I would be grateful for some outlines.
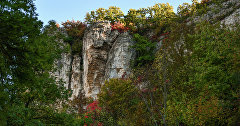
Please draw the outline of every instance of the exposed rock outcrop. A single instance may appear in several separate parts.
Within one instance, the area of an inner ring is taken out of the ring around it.
[[[68,88],[69,76],[71,64],[71,54],[65,53],[63,53],[61,57],[61,60],[60,58],[57,62],[56,60],[57,72],[56,70],[54,74],[53,74],[56,78],[57,81],[62,80],[64,83],[65,81],[65,83],[64,87]]]
[[[81,93],[82,88],[83,90],[82,75],[83,71],[81,69],[81,57],[78,55],[74,55],[73,57],[72,66],[71,75],[72,73],[71,77],[70,86],[73,92],[72,91],[72,95],[71,99],[73,100],[73,98],[79,96],[80,94],[78,93]]]
[[[120,78],[125,77],[130,74],[131,69],[130,68],[130,63],[133,58],[134,60],[134,54],[135,52],[133,48],[130,47],[133,46],[134,42],[131,37],[127,32],[120,34],[119,36],[114,43],[110,51],[109,50],[108,60],[106,65],[105,80],[107,80],[111,78]]]
[[[227,25],[231,25],[238,24],[240,21],[240,5],[239,8],[237,9],[231,14],[222,20],[221,23]],[[240,2],[238,3],[240,4]]]
[[[106,22],[98,22],[89,27],[84,36],[83,45],[83,64],[84,68],[83,81],[85,96],[88,97],[96,98],[98,93],[100,92],[101,85],[103,85],[105,80],[107,80],[110,78],[119,78],[126,72],[128,75],[130,72],[130,60],[132,57],[133,51],[130,51],[130,47],[133,43],[131,36],[127,33],[120,33],[116,30],[112,31],[111,28],[110,22]]]
[[[208,10],[205,14],[191,17],[187,20],[190,22],[188,22],[189,24],[203,21],[218,22],[220,21],[223,24],[229,25],[230,24],[235,24],[237,20],[238,22],[239,20],[239,14],[240,4],[239,0],[229,0],[224,2],[220,4],[218,4],[214,3],[210,5],[208,5]]]
[[[59,82],[59,80],[61,80],[65,83],[64,87],[68,88],[66,89],[71,89],[73,92],[72,97],[69,98],[72,100],[73,100],[73,98],[78,96],[79,94],[79,92],[82,88],[82,72],[80,66],[81,68],[80,62],[81,64],[81,57],[79,55],[75,55],[64,53],[63,52],[62,57],[60,60],[56,61],[56,66],[57,64],[58,70],[53,74]]]
[[[121,78],[124,74],[125,78],[130,72],[130,62],[134,57],[134,51],[131,47],[134,43],[131,36],[127,32],[123,33],[119,33],[116,29],[112,31],[110,23],[111,22],[106,21],[98,22],[88,27],[84,35],[83,42],[83,66],[81,69],[81,58],[79,55],[65,54],[67,53],[62,54],[62,58],[58,61],[57,60],[58,71],[55,72],[54,75],[58,80],[62,79],[65,83],[65,87],[73,91],[72,97],[70,98],[72,101],[75,96],[76,98],[83,93],[87,97],[97,98],[97,95],[100,91],[100,89],[104,82],[110,78]]]
[[[84,70],[83,79],[85,95],[87,97],[93,96],[92,97],[96,98],[96,95],[99,93],[101,85],[104,81],[104,76],[106,63],[108,58],[108,53],[110,49],[110,46],[106,41],[108,37],[111,33],[111,26],[109,22],[99,22],[89,27],[84,36],[83,45],[83,62]]]
[[[83,52],[82,56],[83,60],[83,65],[80,69],[81,63],[81,57],[77,55],[62,54],[62,59],[57,62],[57,65],[61,68],[56,72],[54,74],[58,80],[61,79],[66,82],[65,87],[73,90],[73,96],[70,98],[76,97],[80,94],[80,90],[87,97],[96,98],[98,93],[105,80],[112,78],[119,78],[126,77],[131,73],[130,64],[131,60],[134,59],[135,51],[131,47],[134,43],[133,39],[129,33],[120,33],[116,30],[112,31],[110,22],[107,21],[97,22],[89,26],[84,35],[83,42]],[[232,24],[237,24],[240,20],[240,4],[239,0],[230,0],[223,2],[220,6],[216,4],[209,5],[210,10],[205,14],[197,16],[196,15],[188,19],[189,24],[198,22],[206,20],[209,21],[219,21],[223,24],[229,25]],[[178,45],[176,45],[176,49],[178,52],[178,48],[184,41],[184,37],[181,41],[180,39]],[[157,51],[161,46],[161,41],[159,41],[157,47]],[[165,38],[163,35],[161,39]],[[187,52],[187,50],[184,51]]]

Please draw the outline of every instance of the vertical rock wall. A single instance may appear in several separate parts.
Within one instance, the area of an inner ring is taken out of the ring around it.
[[[73,100],[73,98],[78,96],[79,94],[79,92],[82,88],[82,72],[80,66],[81,61],[81,57],[78,55],[73,55],[65,53],[63,55],[62,53],[62,58],[60,60],[56,61],[56,64],[58,69],[53,75],[56,77],[57,81],[61,80],[65,83],[64,86],[65,87],[68,89],[71,89],[73,92],[72,97],[69,98],[72,100]]]
[[[221,4],[221,5],[213,3],[213,4],[208,5],[209,9],[206,14],[196,16],[196,15],[191,17],[188,19],[187,20],[189,24],[194,23],[200,22],[203,21],[217,22],[219,21],[223,24],[230,25],[238,23],[240,18],[240,1],[238,0],[228,0],[222,3]]]
[[[133,52],[135,52],[129,48],[133,43],[131,36],[127,33],[119,33],[117,30],[111,31],[111,27],[110,22],[98,22],[89,27],[84,36],[83,45],[83,61],[84,66],[83,81],[85,96],[88,97],[97,98],[97,95],[100,91],[101,85],[103,85],[105,80],[107,80],[110,78],[121,78],[124,73],[129,74],[130,72],[130,61],[133,57]]]
[[[58,80],[62,79],[65,83],[65,87],[73,91],[72,97],[69,99],[73,100],[74,97],[78,97],[82,92],[87,97],[91,97],[96,99],[101,87],[105,81],[111,78],[121,78],[124,74],[125,78],[130,72],[130,62],[134,56],[134,51],[131,47],[134,43],[131,36],[127,32],[123,33],[120,33],[116,30],[112,31],[111,28],[110,22],[104,21],[102,22],[98,22],[88,27],[85,33],[83,40],[83,68],[81,68],[81,58],[79,55],[63,54],[61,60],[57,61],[57,66],[60,68],[54,74]]]
[[[109,52],[108,56],[108,60],[106,64],[105,76],[105,80],[107,80],[111,78],[120,78],[125,77],[130,74],[131,71],[130,66],[131,60],[134,59],[134,51],[131,47],[134,43],[131,36],[126,32],[119,35],[119,36],[114,42],[110,51]]]
[[[56,61],[57,71],[55,71],[54,76],[55,76],[57,81],[62,80],[64,83],[65,81],[64,87],[68,88],[69,76],[71,64],[71,54],[63,53],[60,60]]]
[[[111,32],[111,26],[109,22],[98,22],[89,28],[84,36],[83,45],[83,62],[84,70],[83,79],[85,95],[86,97],[90,97],[96,98],[96,95],[99,93],[101,85],[104,81],[104,76],[106,63],[108,58],[108,51],[110,50],[110,46],[106,41]]]
[[[83,87],[82,78],[81,62],[81,57],[79,55],[75,55],[74,54],[72,63],[71,78],[70,84],[72,91],[73,89],[71,100],[73,100],[73,98],[79,96],[81,92],[80,92]]]

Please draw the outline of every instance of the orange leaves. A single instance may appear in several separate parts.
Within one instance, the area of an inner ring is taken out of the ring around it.
[[[60,25],[57,23],[56,22],[56,27],[59,28],[60,28]]]
[[[118,30],[120,33],[128,31],[129,29],[130,28],[126,27],[125,26],[123,23],[119,22],[115,22],[115,23],[111,25],[112,30]]]
[[[79,38],[83,37],[84,32],[86,28],[86,24],[83,23],[79,21],[75,21],[73,20],[71,21],[67,20],[66,22],[62,23],[63,26],[67,32],[69,36],[76,37],[81,37]]]
[[[201,3],[202,4],[204,4],[210,2],[210,0],[202,0]]]

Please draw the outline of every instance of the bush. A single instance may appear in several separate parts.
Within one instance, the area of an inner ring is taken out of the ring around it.
[[[128,119],[130,119],[135,116],[134,115],[135,112],[139,110],[137,110],[138,101],[136,96],[137,92],[135,86],[133,85],[131,80],[115,79],[110,79],[110,80],[105,82],[105,85],[101,88],[101,92],[99,95],[99,100],[100,104],[111,116],[115,120]]]
[[[126,26],[122,23],[120,22],[116,22],[113,24],[111,24],[111,28],[113,28],[110,30],[118,30],[119,33],[120,31],[120,33],[128,31],[128,27],[124,27]]]

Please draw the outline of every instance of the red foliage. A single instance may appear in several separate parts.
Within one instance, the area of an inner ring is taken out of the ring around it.
[[[71,21],[67,20],[66,22],[62,23],[63,26],[67,32],[68,35],[74,37],[78,37],[82,38],[84,34],[85,29],[87,28],[87,25],[82,22],[78,21],[74,21],[74,20]]]
[[[147,89],[142,89],[141,91],[142,93],[146,93],[150,91]]]
[[[158,40],[159,37],[157,35],[153,35],[151,38],[151,40]]]
[[[89,124],[85,123],[84,126],[101,126],[104,124],[100,123],[102,122],[96,121],[96,117],[100,115],[99,114],[101,109],[98,105],[99,103],[98,101],[94,101],[88,105],[86,109],[87,109],[87,111],[84,115],[84,118],[87,119],[91,119],[94,121]]]
[[[104,125],[100,122],[98,122],[97,126],[102,126]]]
[[[138,76],[137,80],[138,82],[142,82],[143,76]]]
[[[121,79],[125,79],[127,75],[127,74],[128,73],[124,72],[121,78]]]
[[[118,30],[120,33],[125,32],[129,30],[129,28],[124,26],[124,24],[120,22],[116,22],[113,24],[111,24],[111,28],[113,28],[110,30]]]
[[[155,92],[157,89],[157,87],[154,87],[153,91]]]
[[[134,80],[134,84],[136,85],[140,84],[143,80],[143,76],[139,75],[137,78],[137,79]]]
[[[160,35],[161,36],[165,37],[163,38],[163,42],[165,42],[168,38],[169,32],[167,32]]]
[[[150,89],[144,88],[146,89],[141,89],[141,91],[142,93],[155,92],[157,91],[157,87],[152,88],[154,89]]]
[[[159,36],[164,36],[169,35],[169,32],[167,32],[162,34]]]
[[[99,104],[98,101],[94,101],[87,106],[87,110],[92,111],[101,110],[101,108],[97,105]]]
[[[167,83],[170,81],[168,80],[164,81]]]

